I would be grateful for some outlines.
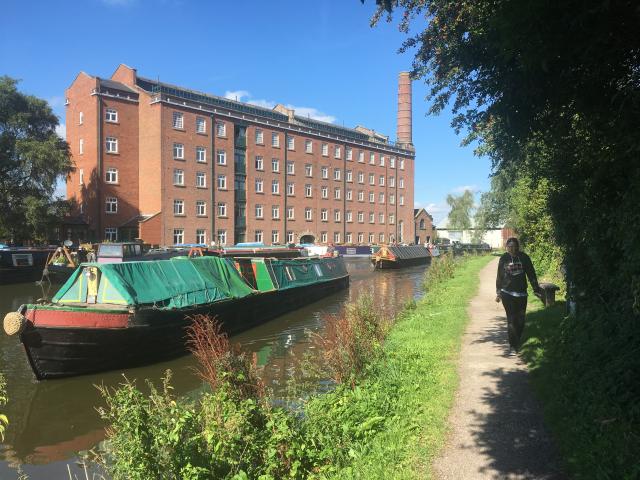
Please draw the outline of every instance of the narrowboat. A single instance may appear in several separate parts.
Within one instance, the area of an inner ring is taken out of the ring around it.
[[[431,259],[431,255],[428,249],[421,245],[383,245],[370,258],[375,269],[392,269],[425,264],[429,263]]]
[[[339,245],[334,248],[340,255],[354,257],[368,257],[372,254],[372,250],[371,246],[365,245]]]
[[[3,246],[0,249],[0,284],[22,283],[41,279],[43,269],[46,263],[48,257],[56,248],[9,247]]]
[[[234,334],[308,304],[348,286],[349,276],[342,258],[300,258],[296,259],[254,258],[228,258],[212,256],[204,256],[196,258],[180,257],[159,261],[82,264],[48,303],[28,304],[5,316],[4,327],[6,334],[19,334],[30,364],[38,379],[58,378],[133,367],[170,359],[187,353],[184,330],[191,324],[190,316],[197,314],[216,315],[227,333]]]

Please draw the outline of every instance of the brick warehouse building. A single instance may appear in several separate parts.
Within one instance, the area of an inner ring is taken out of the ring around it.
[[[85,240],[123,240],[139,238],[150,244],[211,243],[231,244],[246,241],[261,241],[266,244],[296,242],[364,244],[400,241],[413,242],[414,161],[415,153],[411,138],[411,85],[408,73],[400,73],[398,96],[398,139],[396,143],[366,127],[346,128],[294,115],[294,111],[278,105],[272,110],[139,77],[136,70],[121,64],[109,80],[80,73],[66,92],[67,138],[76,168],[67,180],[67,197],[78,201],[78,216],[86,223]]]

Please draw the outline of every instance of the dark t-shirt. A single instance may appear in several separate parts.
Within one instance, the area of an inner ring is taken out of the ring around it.
[[[539,288],[536,274],[529,256],[523,252],[519,252],[512,257],[508,252],[500,257],[497,274],[496,283],[496,291],[498,294],[503,290],[517,293],[526,294],[527,290],[527,282],[525,277],[527,277],[533,289],[536,290]]]

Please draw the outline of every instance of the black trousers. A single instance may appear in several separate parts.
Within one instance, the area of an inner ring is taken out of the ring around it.
[[[511,347],[517,349],[519,346],[525,323],[525,319],[527,303],[527,296],[519,297],[513,296],[502,292],[501,297],[503,306],[504,306],[507,317],[508,340]]]

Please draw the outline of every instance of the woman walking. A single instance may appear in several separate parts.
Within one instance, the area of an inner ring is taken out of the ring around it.
[[[536,295],[540,293],[540,289],[535,271],[530,258],[527,254],[521,252],[518,239],[513,237],[507,240],[506,247],[507,252],[500,257],[497,273],[496,284],[496,302],[502,301],[507,317],[508,337],[510,347],[517,351],[524,328],[527,303],[527,277]]]

